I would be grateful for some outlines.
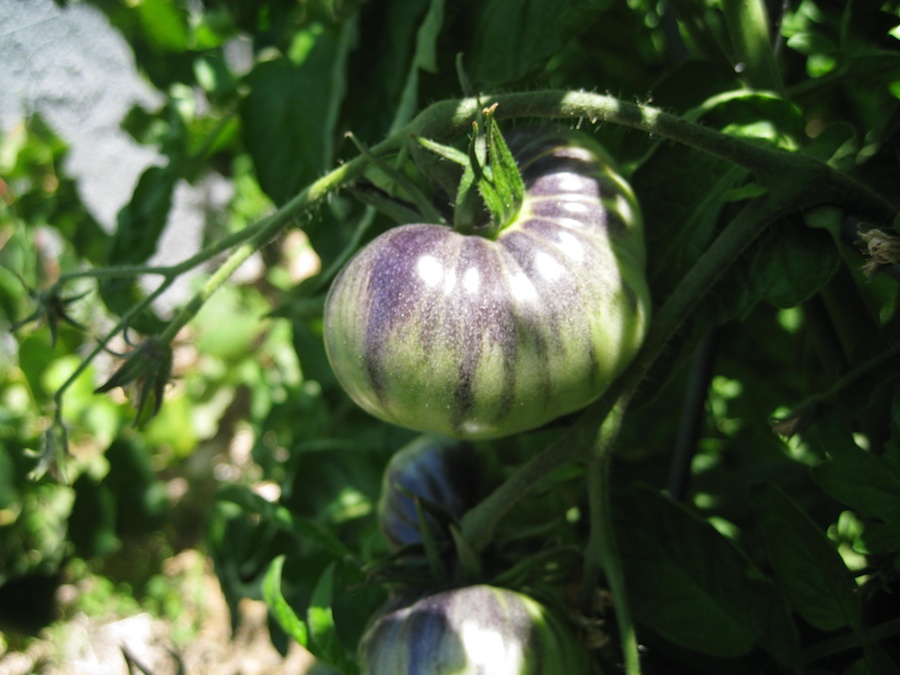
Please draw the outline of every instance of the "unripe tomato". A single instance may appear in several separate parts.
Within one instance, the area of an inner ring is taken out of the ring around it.
[[[329,292],[324,313],[325,348],[337,378],[356,403],[378,418],[407,428],[467,439],[495,438],[531,429],[588,405],[603,392],[635,356],[647,329],[650,301],[644,274],[645,253],[639,210],[631,189],[612,168],[602,149],[575,132],[540,132],[516,136],[509,142],[527,189],[519,215],[494,238],[463,234],[443,225],[412,224],[391,229],[368,244],[342,270]]]
[[[544,606],[525,594],[483,584],[436,593],[377,617],[363,636],[359,646],[359,659],[362,675],[581,675],[587,672],[586,653],[571,631]]]
[[[414,440],[395,453],[386,467],[377,511],[381,530],[393,548],[422,543],[422,536],[415,504],[410,494],[415,494],[453,519],[459,519],[477,500],[478,477],[481,466],[475,450],[469,445],[454,439],[425,435]],[[432,517],[426,517],[436,538],[441,535]]]

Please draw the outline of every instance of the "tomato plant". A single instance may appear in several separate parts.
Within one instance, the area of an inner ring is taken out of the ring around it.
[[[37,579],[56,584],[72,555],[124,576],[132,536],[165,537],[184,526],[208,555],[234,617],[247,597],[267,603],[275,645],[296,641],[325,666],[350,674],[389,657],[405,671],[416,648],[440,654],[467,635],[454,618],[431,635],[420,634],[396,607],[444,609],[467,589],[526,608],[541,641],[566,633],[565,658],[593,673],[893,672],[900,661],[895,608],[900,554],[900,357],[897,129],[900,112],[900,4],[849,2],[534,0],[430,0],[161,3],[91,3],[122,36],[162,103],[137,105],[121,123],[132,139],[159,152],[107,231],[80,200],[79,178],[66,175],[67,144],[36,114],[0,146],[0,318],[11,331],[0,342],[0,601]],[[230,186],[226,209],[206,208],[196,249],[173,260],[155,258],[162,241],[184,226],[172,215],[182,190],[209,180]],[[443,436],[440,447],[466,447],[476,460],[460,471],[441,461],[405,464],[423,431]],[[196,271],[200,274],[173,305],[160,302]],[[403,639],[380,636],[388,615]],[[396,474],[414,467],[411,484]]]

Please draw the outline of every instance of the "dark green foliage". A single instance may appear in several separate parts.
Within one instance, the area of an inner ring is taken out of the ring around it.
[[[355,673],[354,650],[373,614],[386,601],[446,583],[504,583],[539,599],[578,632],[598,673],[622,671],[625,625],[607,573],[583,589],[592,526],[583,461],[553,468],[502,515],[484,547],[467,542],[465,516],[447,538],[392,550],[378,529],[376,511],[385,465],[415,434],[377,421],[351,404],[327,362],[322,342],[322,308],[330,283],[353,252],[418,209],[451,223],[461,175],[467,214],[507,216],[520,190],[508,171],[477,174],[454,163],[470,149],[480,160],[510,160],[494,131],[542,121],[510,118],[502,105],[492,112],[486,141],[464,124],[439,126],[429,150],[404,137],[346,186],[292,217],[275,235],[250,240],[264,272],[198,300],[182,333],[145,299],[188,269],[137,274],[154,257],[171,216],[176,190],[214,176],[235,189],[225,212],[208,211],[202,236],[209,274],[255,224],[361,153],[345,132],[372,150],[434,102],[476,94],[486,108],[500,92],[598,91],[648,104],[755,146],[784,151],[777,175],[637,129],[576,115],[561,122],[592,134],[623,168],[642,206],[653,309],[662,307],[732,223],[771,198],[802,192],[816,208],[785,208],[698,297],[641,383],[620,427],[612,469],[611,508],[632,616],[646,673],[893,673],[900,667],[896,599],[900,589],[900,252],[895,221],[871,204],[900,202],[900,2],[797,1],[431,0],[238,0],[93,2],[132,48],[136,65],[165,101],[158,109],[134,108],[121,123],[125,132],[165,157],[143,173],[110,234],[103,231],[80,200],[77,180],[64,174],[68,145],[36,114],[0,140],[0,631],[39,631],[54,614],[52,595],[74,556],[129,584],[164,555],[194,545],[208,553],[234,618],[243,597],[267,601],[273,642],[283,651],[295,639],[317,656],[320,672]],[[600,424],[571,416],[533,432],[476,444],[487,468],[472,484],[480,501],[553,442],[590,445]],[[794,170],[806,158],[823,162],[872,191],[868,199],[823,191]],[[298,274],[290,251],[301,229],[321,266]],[[702,382],[698,403],[685,411],[689,382]],[[99,265],[128,266],[134,273],[92,275]],[[39,597],[33,617],[7,610]],[[675,475],[685,477],[683,494],[665,494]],[[140,431],[120,389],[134,394]]]

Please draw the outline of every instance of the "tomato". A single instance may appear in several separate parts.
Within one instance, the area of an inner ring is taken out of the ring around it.
[[[466,439],[496,438],[531,429],[581,408],[597,398],[632,360],[644,337],[649,318],[649,296],[644,273],[645,254],[640,213],[631,189],[612,167],[602,150],[575,132],[542,132],[514,135],[510,144],[527,190],[518,216],[493,239],[439,225],[413,224],[390,229],[363,248],[340,272],[327,297],[324,318],[325,347],[337,378],[354,401],[371,414],[399,426]]]
[[[477,585],[437,593],[377,617],[363,636],[359,646],[359,659],[362,675],[474,675],[484,673],[495,675],[561,674],[580,675],[587,672],[586,652],[566,625],[544,606],[526,595],[506,589],[484,585]]]
[[[427,435],[413,440],[393,455],[384,472],[382,490],[378,505],[379,524],[386,538],[393,548],[421,543],[422,537],[415,504],[410,494],[417,495],[431,507],[436,507],[451,519],[457,520],[478,500],[477,488],[481,464],[473,447],[457,440]],[[433,518],[427,517],[436,538],[443,536]]]

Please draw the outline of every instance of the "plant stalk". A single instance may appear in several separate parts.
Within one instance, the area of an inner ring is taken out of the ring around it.
[[[685,145],[744,167],[754,172],[761,183],[773,191],[785,188],[785,178],[790,177],[795,193],[806,193],[809,205],[836,204],[883,225],[894,227],[898,206],[863,184],[808,156],[743,140],[650,106],[622,101],[610,96],[580,91],[544,90],[439,102],[428,107],[406,127],[405,133],[433,137],[449,137],[468,128],[479,110],[487,103],[497,103],[496,119],[529,117],[555,119],[603,121],[623,125]]]
[[[612,596],[626,675],[640,675],[640,669],[638,645],[630,610],[624,572],[619,554],[613,518],[611,472],[615,443],[627,406],[629,396],[625,395],[618,401],[600,427],[594,444],[593,455],[587,464],[587,480],[590,534],[584,553],[584,594],[587,613],[592,609],[589,604],[600,578],[604,573]]]
[[[179,312],[172,320],[160,337],[164,340],[171,341],[182,327],[189,323],[213,293],[221,287],[242,264],[301,213],[357,175],[364,169],[368,160],[363,155],[349,162],[340,166],[308,186],[289,202],[262,223],[260,227],[254,231],[251,237],[232,252],[221,266]]]

